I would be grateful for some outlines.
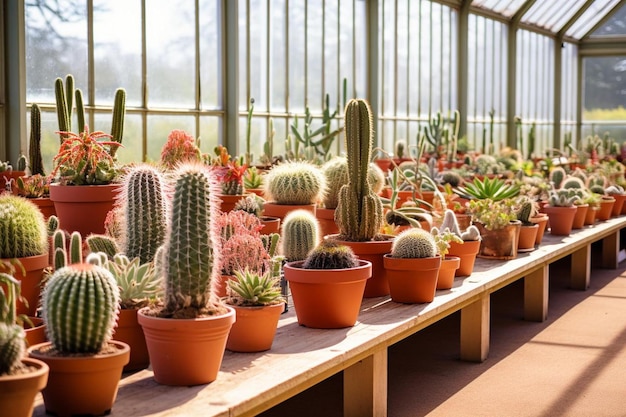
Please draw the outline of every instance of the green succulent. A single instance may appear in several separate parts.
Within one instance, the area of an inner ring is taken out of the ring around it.
[[[484,177],[483,180],[476,178],[471,182],[466,183],[466,184],[455,189],[455,192],[460,196],[467,199],[490,199],[494,201],[499,201],[505,199],[514,197],[519,194],[520,186],[514,183],[507,183],[503,180],[496,178],[491,179],[488,177]]]
[[[110,271],[116,281],[120,291],[120,305],[122,309],[136,309],[147,305],[151,300],[155,300],[162,295],[162,279],[153,262],[140,263],[140,258],[136,257],[131,260],[126,255],[120,254],[116,254],[113,259],[104,263],[103,266]]]
[[[230,293],[227,303],[242,306],[261,306],[277,304],[285,302],[280,290],[280,277],[273,276],[270,272],[262,274],[245,269],[244,271],[234,271],[235,279],[228,280],[228,286]]]

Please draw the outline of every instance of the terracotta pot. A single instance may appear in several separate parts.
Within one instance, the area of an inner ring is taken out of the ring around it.
[[[597,207],[592,207],[590,206],[586,213],[585,219],[584,222],[585,225],[592,225],[595,223],[596,219],[596,215],[599,208]]]
[[[367,282],[363,296],[366,298],[385,296],[389,294],[389,286],[383,261],[383,256],[389,252],[390,254],[394,236],[386,235],[386,240],[359,242],[342,241],[336,239],[337,235],[329,235],[324,238],[333,239],[338,243],[350,247],[358,258],[369,261],[372,265],[372,276]]]
[[[49,367],[43,362],[39,360],[30,358],[22,358],[22,364],[33,369],[31,372],[26,372],[13,375],[8,375],[0,376],[0,408],[3,416],[20,417],[29,417],[33,415],[34,401],[36,396],[47,384],[49,373]]]
[[[490,230],[486,229],[483,224],[478,222],[474,225],[479,229],[482,238],[479,252],[477,257],[488,259],[507,260],[517,258],[518,248],[519,233],[522,222],[516,221],[500,229]]]
[[[256,189],[246,189],[246,192],[254,194],[260,197],[263,197],[264,195],[264,191],[262,188],[258,188]]]
[[[341,269],[319,270],[302,268],[303,261],[285,263],[284,270],[285,279],[289,282],[294,306],[299,324],[310,328],[343,328],[353,326],[356,322],[360,309],[366,282],[372,276],[372,265],[369,261],[359,260],[359,266],[347,269]]]
[[[41,282],[43,275],[43,270],[49,266],[49,260],[48,253],[22,258],[18,258],[25,270],[25,275],[22,275],[21,271],[16,271],[15,278],[21,281],[21,296],[28,302],[28,307],[22,301],[18,300],[16,304],[17,314],[24,314],[28,316],[36,316],[36,311],[40,300]]]
[[[24,323],[24,328],[26,336],[27,346],[33,346],[37,344],[43,343],[47,341],[46,331],[46,327],[44,322],[42,318],[36,317],[28,317],[32,324],[30,327],[27,323]]]
[[[391,299],[395,302],[404,303],[423,303],[432,302],[434,298],[437,284],[438,275],[441,264],[441,257],[438,255],[434,257],[424,258],[394,258],[389,254],[384,255],[384,266],[387,272],[389,283]]]
[[[576,212],[573,220],[572,229],[580,229],[584,227],[586,214],[589,208],[589,204],[583,204],[581,205],[577,205],[577,210]]]
[[[455,256],[447,256],[441,260],[441,265],[439,269],[436,290],[444,290],[451,289],[454,283],[455,274],[460,265],[460,258]]]
[[[544,213],[539,213],[538,215],[530,218],[530,222],[538,224],[537,235],[536,234],[535,244],[540,245],[542,241],[548,222],[548,216]]]
[[[518,238],[518,252],[526,252],[531,251],[535,249],[536,235],[539,228],[539,224],[535,224],[531,225],[521,225]]]
[[[231,329],[226,344],[226,349],[235,352],[259,352],[269,350],[272,345],[280,316],[284,309],[284,303],[280,303],[266,306],[243,306],[229,305],[235,309],[236,316],[236,320]]]
[[[461,232],[465,231],[472,223],[471,219],[471,215],[467,214],[454,213]]]
[[[387,158],[378,158],[380,159],[375,159],[374,161],[379,168],[385,173],[390,170],[392,164],[392,160]]]
[[[261,235],[262,234],[280,233],[280,227],[281,219],[277,217],[263,216],[259,218],[263,226],[260,231]]]
[[[113,208],[116,197],[118,193],[119,184],[97,185],[69,186],[53,184],[50,187],[50,198],[54,203],[56,212],[59,219],[59,227],[69,232],[78,231],[85,239],[90,233],[103,234],[105,231],[104,225],[107,215]]]
[[[128,363],[130,352],[129,346],[122,342],[116,341],[110,341],[109,346],[115,349],[115,353],[100,354],[81,356],[59,356],[46,354],[51,347],[51,342],[44,343],[33,346],[28,349],[29,356],[44,362],[50,367],[48,383],[42,393],[47,413],[59,416],[90,415],[94,416],[109,414],[116,399],[119,381],[121,377],[123,366]]]
[[[216,379],[222,362],[228,334],[235,319],[235,311],[228,306],[228,312],[222,315],[192,319],[170,319],[154,317],[144,314],[145,308],[138,311],[138,320],[144,331],[154,377],[157,383],[167,385],[185,386],[205,384],[212,382]]]
[[[23,171],[17,171],[13,170],[8,172],[6,171],[0,172],[0,194],[8,191],[8,185],[10,184],[11,191],[16,194],[15,182],[17,178],[25,176],[27,174]]]
[[[54,202],[48,197],[42,197],[38,198],[29,198],[29,200],[36,205],[44,216],[46,222],[48,218],[53,215],[56,215],[56,211],[54,206]]]
[[[221,200],[220,209],[223,213],[226,213],[232,211],[238,201],[246,197],[246,195],[229,195],[219,194],[218,197]]]
[[[470,276],[474,267],[476,257],[480,249],[480,240],[474,241],[466,241],[462,244],[454,242],[450,242],[450,247],[448,251],[448,256],[455,256],[460,258],[460,263],[459,267],[455,272],[455,276]]]
[[[136,309],[120,309],[116,327],[115,327],[113,335],[114,338],[129,345],[130,349],[130,356],[128,364],[124,366],[124,372],[140,370],[148,367],[150,362],[144,334],[142,328],[138,322]]]
[[[333,234],[338,234],[339,232],[338,226],[336,224],[334,218],[335,213],[335,209],[317,208],[316,211],[316,217],[318,221],[320,230],[320,236],[325,236]]]
[[[277,217],[282,220],[288,213],[295,210],[302,209],[312,212],[314,215],[316,212],[316,204],[298,205],[285,205],[277,204],[273,202],[266,202],[263,206],[263,215],[271,217]]]
[[[622,208],[620,214],[624,215],[625,213],[626,215],[626,200],[622,206]]]
[[[624,203],[626,199],[626,194],[613,194],[612,196],[615,200],[615,202],[612,208],[611,215],[612,217],[616,217],[622,214],[622,208],[623,208],[625,204]]]
[[[544,209],[546,214],[548,214],[549,220],[550,233],[553,235],[566,236],[570,235],[572,228],[575,215],[577,210],[576,206],[566,207],[562,207],[546,206]]]
[[[615,198],[609,198],[603,197],[599,203],[599,208],[596,213],[596,219],[599,221],[605,221],[611,218],[612,208],[615,202]]]

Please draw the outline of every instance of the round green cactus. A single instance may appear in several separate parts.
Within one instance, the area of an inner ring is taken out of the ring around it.
[[[84,353],[91,354],[99,352],[111,338],[114,326],[118,315],[120,299],[118,286],[112,274],[105,268],[95,265],[82,263],[70,265],[57,270],[50,278],[45,287],[42,297],[43,316],[46,324],[47,336],[56,350],[63,353]]]
[[[566,174],[565,170],[561,167],[554,167],[550,173],[549,178],[549,179],[553,184],[556,189],[561,188],[562,184],[563,181],[566,176]]]
[[[304,210],[294,210],[285,217],[282,227],[282,249],[283,254],[288,261],[299,261],[304,260],[312,249],[318,244],[319,236],[319,225],[317,219],[311,212]]]
[[[585,188],[585,185],[582,179],[572,176],[568,176],[563,180],[561,184],[561,188],[568,189],[581,189]]]
[[[7,373],[19,366],[21,359],[24,355],[26,345],[25,344],[25,333],[22,326],[16,324],[0,323],[0,375]]]
[[[306,258],[303,265],[303,269],[342,269],[353,268],[359,265],[358,259],[350,247],[331,241],[327,240],[324,241],[310,252]]]
[[[419,228],[412,228],[404,231],[395,237],[392,247],[391,256],[395,258],[421,258],[434,257],[437,253],[437,248],[435,240],[431,233]]]
[[[35,205],[27,199],[9,194],[0,195],[0,258],[19,258],[45,254],[48,250],[47,227],[43,215]]]
[[[293,205],[302,205],[313,204],[320,200],[326,191],[326,182],[325,177],[320,168],[310,163],[302,161],[289,162],[274,166],[267,174],[265,178],[266,196],[268,201],[273,201],[278,204]]]

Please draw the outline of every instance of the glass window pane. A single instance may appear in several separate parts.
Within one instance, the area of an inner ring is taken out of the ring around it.
[[[165,115],[150,115],[147,119],[147,131],[146,133],[148,138],[146,159],[150,161],[159,161],[161,150],[166,141],[169,134],[173,129],[183,130],[195,137],[195,118],[191,116]]]
[[[140,115],[127,113],[125,118],[124,131],[122,142],[122,147],[119,148],[116,154],[119,163],[123,164],[142,161],[143,154],[142,133],[142,124]],[[110,133],[112,120],[112,112],[98,112],[95,116],[95,128],[106,133]]]
[[[200,116],[200,132],[199,136],[202,152],[213,154],[214,148],[218,145],[223,134],[222,121],[221,117],[207,116]]]
[[[478,7],[489,10],[492,10],[507,17],[513,16],[521,7],[527,0],[472,0],[472,6]]]
[[[601,26],[590,35],[592,37],[611,36],[622,35],[626,35],[626,6],[623,6],[618,10]]]
[[[270,10],[271,16],[270,23],[270,60],[269,64],[270,68],[270,102],[269,107],[270,111],[282,111],[286,108],[287,82],[287,74],[286,70],[287,66],[287,51],[286,47],[287,43],[286,0],[278,0],[270,2]]]
[[[222,19],[221,2],[218,0],[201,0],[199,9],[200,29],[200,59],[201,97],[202,109],[223,109],[223,81],[221,68],[223,60],[222,44]]]
[[[620,1],[618,0],[597,0],[580,16],[566,32],[566,35],[578,39],[582,38],[584,36]]]
[[[305,17],[305,6],[304,2],[289,2],[289,9],[289,72],[288,76],[289,80],[289,111],[297,113],[304,113],[306,99],[305,94],[306,79],[305,74],[305,45],[306,41],[304,28],[306,24]]]

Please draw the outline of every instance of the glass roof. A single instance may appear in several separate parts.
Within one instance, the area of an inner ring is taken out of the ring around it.
[[[547,30],[553,33],[557,33],[567,25],[574,17],[588,2],[587,0],[536,0],[522,16],[521,23],[536,26]],[[581,39],[618,4],[621,0],[594,0],[589,6],[567,29],[565,35],[572,38]],[[511,18],[526,4],[528,0],[472,0],[472,7],[488,10],[499,14],[507,18]],[[626,13],[608,20],[611,24],[610,28],[606,29],[610,34],[626,34]]]
[[[609,18],[606,22],[593,32],[590,35],[590,37],[602,37],[607,36],[626,35],[626,6],[622,6],[618,11]]]

